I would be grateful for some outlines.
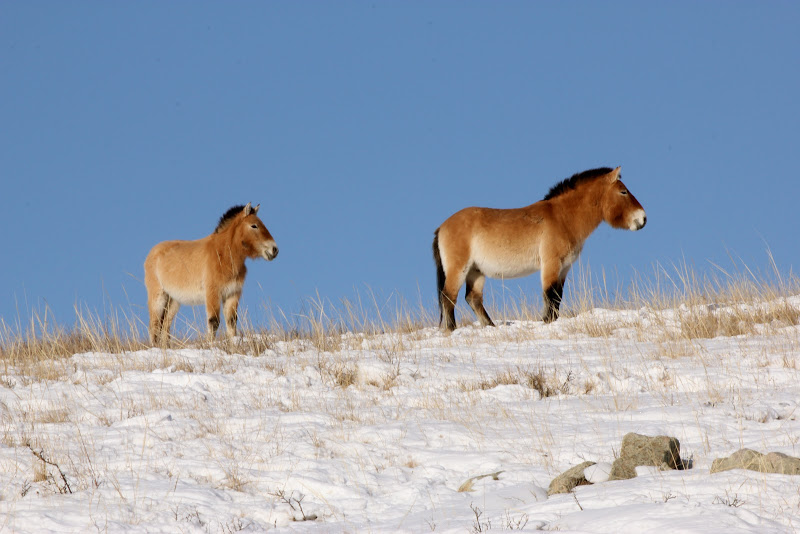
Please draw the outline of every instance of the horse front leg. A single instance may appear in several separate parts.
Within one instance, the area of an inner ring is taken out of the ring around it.
[[[559,310],[563,295],[564,284],[566,276],[566,271],[562,275],[561,262],[556,260],[545,263],[541,272],[541,277],[543,292],[544,313],[542,318],[543,322],[548,323],[552,322],[558,319],[559,315]]]
[[[544,298],[545,312],[542,320],[546,323],[553,322],[559,318],[560,311],[559,310],[563,295],[563,282],[557,281],[551,285],[548,289],[544,291]]]
[[[227,297],[224,303],[224,314],[226,322],[226,333],[229,338],[234,338],[237,334],[238,310],[240,295],[241,294],[237,293]]]
[[[207,291],[206,298],[206,308],[207,316],[208,334],[209,340],[213,342],[220,324],[220,297],[218,291],[212,291],[211,288]]]

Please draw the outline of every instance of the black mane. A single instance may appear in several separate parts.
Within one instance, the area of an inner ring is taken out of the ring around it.
[[[219,220],[218,224],[215,230],[215,233],[219,232],[231,222],[235,216],[239,214],[246,207],[243,205],[237,205],[228,209],[222,216]]]
[[[607,174],[613,171],[613,169],[607,167],[603,167],[585,171],[574,175],[571,177],[563,180],[552,187],[544,198],[543,200],[548,200],[558,196],[570,190],[574,189],[582,183],[593,180],[599,177]]]

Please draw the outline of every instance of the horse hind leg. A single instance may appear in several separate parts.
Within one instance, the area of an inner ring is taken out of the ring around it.
[[[466,292],[465,299],[474,311],[482,326],[495,326],[485,309],[483,303],[483,289],[485,281],[485,276],[480,271],[473,267],[466,276]]]
[[[446,332],[450,332],[454,330],[456,326],[454,310],[458,293],[464,282],[464,269],[454,269],[451,264],[452,257],[446,266],[441,254],[442,250],[440,243],[439,235],[440,229],[436,229],[432,248],[437,271],[437,295],[440,311],[440,324]]]
[[[169,344],[171,326],[180,307],[180,304],[173,298],[167,295],[167,301],[162,326],[161,334],[164,344]]]
[[[149,337],[151,345],[158,345],[162,338],[162,332],[164,321],[166,314],[167,302],[169,298],[167,294],[161,290],[149,291],[148,298],[149,324]]]
[[[439,295],[442,320],[444,329],[450,332],[456,328],[455,313],[455,305],[459,288],[460,287],[456,287],[455,290],[448,291],[444,288]]]
[[[440,306],[442,313],[443,326],[446,331],[452,331],[456,328],[455,313],[455,308],[459,292],[465,281],[465,274],[461,271],[452,270],[445,278],[444,284],[439,296],[440,300]]]

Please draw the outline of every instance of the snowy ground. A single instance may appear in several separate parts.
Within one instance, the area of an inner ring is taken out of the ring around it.
[[[304,532],[472,532],[555,530],[562,532],[671,533],[795,532],[800,530],[800,476],[769,475],[739,470],[709,475],[710,462],[744,447],[800,456],[800,327],[772,322],[745,336],[693,339],[681,335],[678,311],[594,311],[555,323],[515,322],[492,329],[464,327],[449,337],[432,328],[409,333],[368,336],[347,333],[320,352],[311,341],[280,342],[256,357],[211,350],[149,350],[118,355],[90,353],[51,363],[35,377],[0,367],[0,532],[255,532],[267,530]],[[665,472],[639,468],[639,478],[578,487],[573,494],[546,496],[553,477],[581,461],[612,462],[626,432],[677,437],[690,470]],[[472,491],[458,491],[469,478],[500,472],[474,481]]]

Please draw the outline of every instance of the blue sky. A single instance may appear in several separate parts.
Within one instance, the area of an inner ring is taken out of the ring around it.
[[[268,306],[291,315],[316,295],[337,302],[370,288],[384,304],[399,296],[434,306],[434,276],[430,249],[433,230],[449,215],[465,206],[517,207],[538,201],[556,181],[592,167],[622,165],[624,181],[648,212],[648,226],[637,234],[601,227],[587,242],[581,261],[626,279],[634,272],[652,273],[653,265],[686,261],[705,271],[712,262],[728,266],[731,253],[756,269],[766,267],[768,246],[783,273],[798,265],[798,126],[800,122],[800,3],[772,2],[5,2],[0,5],[0,220],[4,229],[0,270],[0,317],[10,324],[48,306],[60,323],[72,324],[75,304],[100,312],[116,307],[145,314],[142,262],[150,248],[160,240],[203,238],[229,206],[253,201],[282,250],[276,262],[252,261],[242,303],[256,322]],[[539,303],[538,275],[505,286],[528,292]]]

